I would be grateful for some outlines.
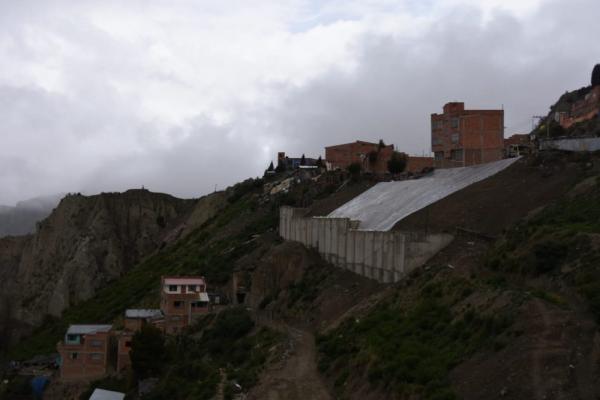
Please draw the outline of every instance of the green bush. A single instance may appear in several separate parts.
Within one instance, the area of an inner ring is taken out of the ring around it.
[[[142,329],[134,334],[132,339],[130,355],[132,368],[140,379],[156,376],[160,374],[162,370],[166,356],[165,341],[162,331],[150,324],[145,324]]]

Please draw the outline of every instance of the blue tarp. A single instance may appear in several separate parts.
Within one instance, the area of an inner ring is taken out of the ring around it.
[[[43,395],[43,392],[45,388],[48,383],[48,378],[43,376],[39,376],[37,377],[36,377],[31,380],[31,384],[34,396],[37,399],[42,399]]]

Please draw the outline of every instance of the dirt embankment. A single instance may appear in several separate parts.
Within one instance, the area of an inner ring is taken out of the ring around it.
[[[532,211],[560,198],[577,182],[585,165],[581,163],[572,162],[559,158],[542,163],[538,160],[524,158],[516,162],[505,170],[489,178],[469,186],[417,212],[398,222],[393,229],[401,230],[453,231],[458,227],[490,235],[497,235]]]
[[[278,330],[287,336],[288,348],[282,359],[271,365],[262,373],[259,384],[249,393],[248,399],[266,399],[270,400],[287,399],[331,399],[329,384],[322,377],[318,371],[317,362],[318,357],[315,344],[315,333],[335,323],[349,310],[361,304],[385,288],[379,283],[332,266],[321,259],[317,253],[297,243],[286,242],[272,248],[261,259],[251,273],[251,289],[246,302],[256,311],[256,320],[258,324]]]

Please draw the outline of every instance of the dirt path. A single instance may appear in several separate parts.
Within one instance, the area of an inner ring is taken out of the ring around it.
[[[281,323],[270,321],[260,321],[260,324],[284,332],[288,335],[288,347],[282,359],[269,367],[262,374],[259,384],[251,390],[247,397],[248,400],[303,400],[307,399],[320,400],[328,400],[332,398],[317,371],[316,356],[316,351],[313,334],[307,330],[295,328]]]
[[[539,316],[540,320],[539,331],[531,353],[531,374],[534,399],[538,400],[554,398],[571,398],[576,394],[575,398],[585,400],[597,399],[594,387],[594,358],[593,349],[594,325],[583,316],[574,317],[577,312],[572,309],[568,311],[559,311],[548,306],[541,299],[535,299],[532,303],[533,312]],[[565,391],[567,387],[572,387],[572,391]],[[573,324],[577,325],[568,329]]]

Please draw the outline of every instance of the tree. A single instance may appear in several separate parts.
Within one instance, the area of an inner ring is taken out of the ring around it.
[[[351,163],[347,168],[348,172],[349,172],[353,179],[357,179],[359,177],[362,170],[362,167],[360,163]]]
[[[302,166],[306,165],[306,159],[304,154],[302,154],[300,162],[300,166],[301,164]]]
[[[370,164],[374,164],[377,162],[378,156],[378,151],[372,151],[368,153],[368,159]]]
[[[316,166],[320,168],[323,167],[323,162],[321,156],[319,156],[316,162]]]
[[[150,324],[146,324],[142,326],[141,330],[135,333],[132,339],[130,356],[133,370],[139,378],[145,378],[159,375],[162,369],[166,355],[165,346],[165,340],[162,331]]]
[[[274,166],[273,161],[271,161],[269,166],[267,170],[268,171],[274,171]]]
[[[388,171],[392,174],[397,174],[403,172],[406,167],[407,162],[406,155],[405,155],[396,151],[392,153],[391,159],[387,161]]]
[[[600,85],[600,64],[596,64],[594,68],[593,69],[592,75],[591,82],[592,87]]]

